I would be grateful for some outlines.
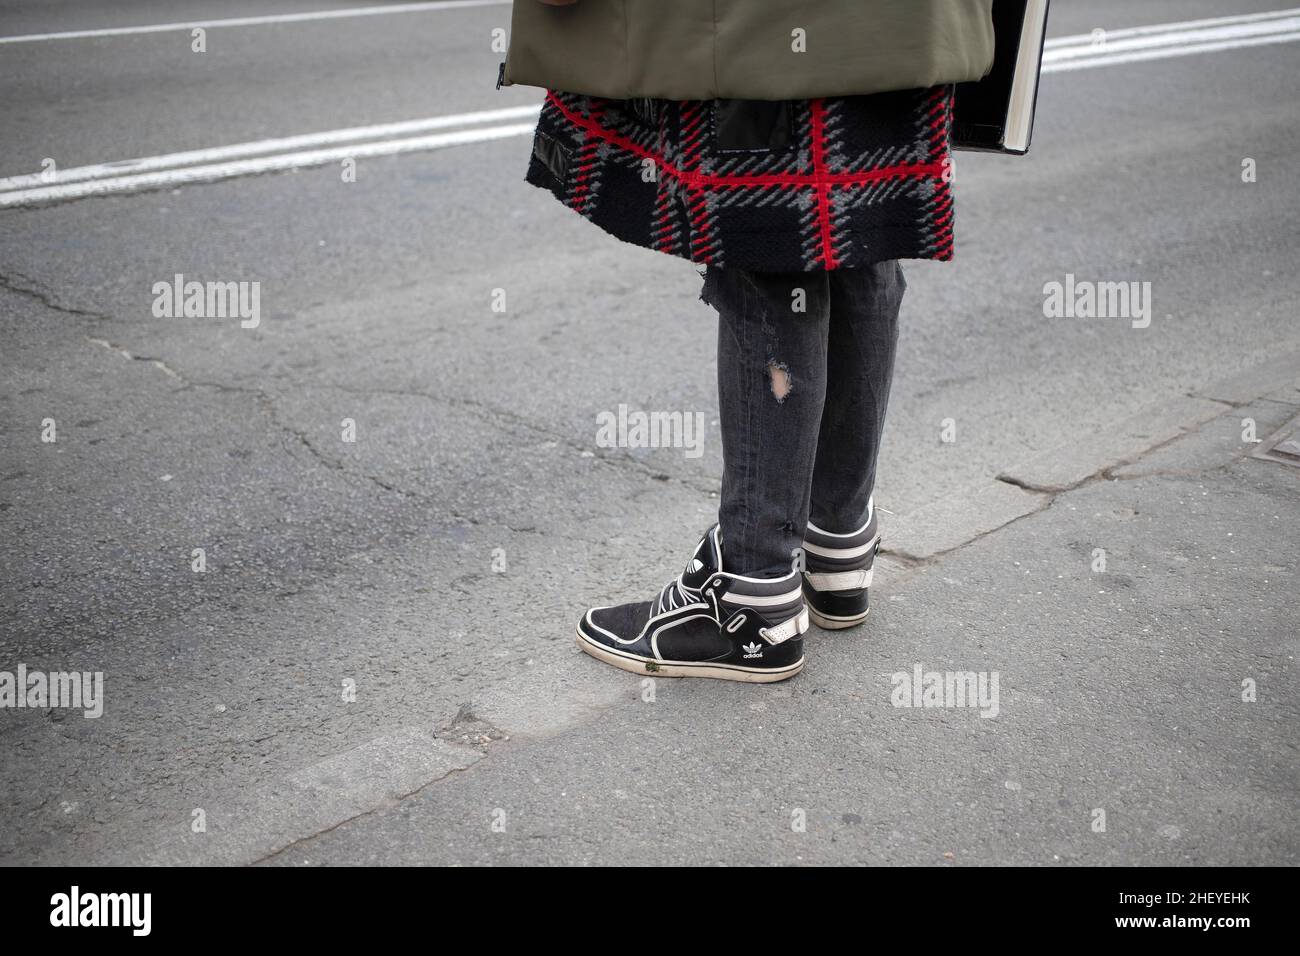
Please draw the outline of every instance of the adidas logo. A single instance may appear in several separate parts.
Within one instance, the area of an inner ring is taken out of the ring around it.
[[[741,646],[745,652],[744,656],[746,659],[753,658],[762,658],[762,651],[761,646],[756,643],[752,643]]]
[[[691,560],[689,571],[692,573],[697,572],[703,568],[704,566],[703,562],[697,558]]]

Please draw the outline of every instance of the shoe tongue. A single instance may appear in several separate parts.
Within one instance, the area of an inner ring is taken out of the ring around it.
[[[700,542],[694,554],[687,564],[682,576],[682,584],[694,590],[699,590],[708,580],[711,575],[722,570],[722,563],[719,538],[716,527],[708,531]]]

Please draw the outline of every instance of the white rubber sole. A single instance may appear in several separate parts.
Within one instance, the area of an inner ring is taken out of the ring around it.
[[[578,646],[586,653],[606,663],[630,672],[658,677],[701,677],[755,683],[768,683],[782,681],[794,676],[803,668],[805,659],[801,657],[797,662],[779,669],[751,668],[738,665],[725,665],[656,660],[616,650],[592,640],[578,630],[576,636]]]
[[[860,615],[852,617],[845,617],[827,616],[819,613],[809,603],[808,610],[811,621],[822,629],[831,630],[847,629],[863,623],[869,615],[869,610]]]

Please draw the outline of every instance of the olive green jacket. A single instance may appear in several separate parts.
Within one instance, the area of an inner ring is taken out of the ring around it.
[[[619,99],[646,97],[685,100],[721,98],[780,100],[875,93],[980,79],[992,66],[994,47],[990,0],[579,0],[571,6],[550,6],[535,0],[515,0],[504,81]]]

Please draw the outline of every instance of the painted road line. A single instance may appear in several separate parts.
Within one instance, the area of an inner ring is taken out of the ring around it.
[[[349,159],[360,159],[418,151],[425,151],[533,134],[535,124],[527,123],[377,142],[338,146],[331,148],[130,175],[0,193],[0,208],[60,201],[90,196],[157,188],[188,183],[205,182],[288,169],[323,165]]]
[[[359,127],[354,127],[161,155],[57,170],[53,183],[40,172],[0,178],[0,192],[65,184],[195,165],[215,163],[261,155],[311,149],[347,142],[384,139],[461,126],[537,118],[541,106],[530,105]]]
[[[1295,32],[1227,41],[1193,44],[1176,47],[1160,47],[1123,53],[1108,50],[1100,55],[1084,58],[1073,58],[1049,61],[1045,54],[1043,68],[1043,73],[1053,73],[1133,63],[1292,42],[1300,41],[1300,30]]]
[[[1261,22],[1300,15],[1300,7],[1267,12],[1126,28],[1100,30],[1107,41],[1212,27]],[[1044,45],[1046,49],[1076,45],[1087,45],[1097,42],[1095,32],[1091,34],[1080,34],[1049,38]]]
[[[1275,36],[1286,36],[1300,31],[1300,14],[1266,21],[1223,25],[1192,30],[1183,30],[1118,38],[1107,33],[1103,42],[1059,47],[1044,52],[1044,63],[1056,63],[1074,59],[1088,59],[1169,47],[1185,47],[1210,43],[1229,42]]]
[[[57,32],[0,37],[0,44],[5,44],[88,38],[110,37],[202,29],[256,26],[331,20],[370,16],[419,13],[481,7],[506,5],[511,0],[438,0],[434,2],[409,3],[274,15],[268,15],[186,22],[176,22],[126,27]]]

